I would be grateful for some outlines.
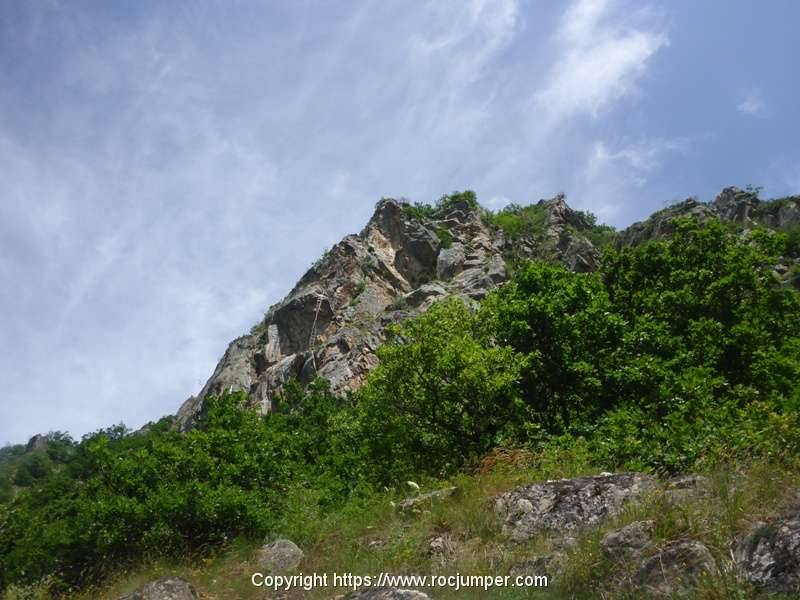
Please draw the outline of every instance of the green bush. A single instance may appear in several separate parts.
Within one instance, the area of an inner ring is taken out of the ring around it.
[[[394,330],[394,340],[381,347],[378,352],[381,362],[357,396],[359,403],[359,427],[363,433],[369,465],[378,481],[390,482],[422,472],[435,473],[450,472],[472,458],[476,458],[513,433],[513,429],[527,420],[517,389],[519,374],[525,364],[525,359],[510,348],[482,343],[476,336],[477,322],[460,300],[453,299],[434,304],[426,313]]]
[[[502,230],[507,237],[513,240],[524,238],[531,238],[539,236],[544,232],[545,223],[547,215],[546,210],[540,205],[521,206],[517,204],[511,204],[494,214],[487,214],[485,218],[489,225]]]
[[[406,215],[412,218],[420,219],[427,218],[435,219],[443,217],[457,205],[462,203],[467,205],[468,209],[473,210],[479,209],[476,193],[470,190],[460,192],[454,192],[450,194],[444,195],[432,206],[429,204],[416,202],[412,204],[407,204],[403,206],[403,210]]]
[[[442,248],[450,248],[453,240],[452,236],[447,228],[441,227],[436,230],[436,234],[441,244]]]

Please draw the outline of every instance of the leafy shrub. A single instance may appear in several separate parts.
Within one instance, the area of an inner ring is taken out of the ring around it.
[[[483,344],[475,337],[477,322],[460,300],[454,299],[436,303],[423,315],[393,330],[394,340],[379,348],[380,363],[358,395],[361,428],[368,450],[369,464],[379,482],[388,482],[420,472],[434,473],[452,470],[472,458],[477,458],[510,434],[516,424],[527,420],[515,386],[525,360],[510,348]]]
[[[510,204],[493,215],[486,215],[489,225],[502,230],[507,237],[513,240],[536,237],[543,233],[547,214],[543,206],[532,204],[524,207],[517,204]]]
[[[436,214],[436,208],[425,203],[416,202],[412,204],[407,204],[402,207],[404,214],[410,218],[421,220],[425,218],[434,218]]]
[[[450,248],[452,244],[453,239],[448,229],[444,227],[441,227],[436,230],[436,234],[441,244],[442,248]]]
[[[454,192],[450,194],[444,195],[432,206],[429,204],[416,202],[412,204],[407,204],[403,206],[403,210],[406,215],[412,218],[420,219],[425,218],[441,218],[459,204],[466,204],[469,210],[474,210],[479,208],[476,193],[470,190],[460,192]]]

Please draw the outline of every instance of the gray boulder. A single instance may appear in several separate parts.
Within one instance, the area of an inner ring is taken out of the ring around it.
[[[649,475],[634,473],[602,475],[536,483],[514,489],[497,497],[495,501],[495,512],[502,529],[503,534],[516,541],[525,541],[546,530],[572,530],[597,523],[607,517],[615,514],[628,502],[655,488],[655,480]]]
[[[650,545],[650,541],[654,533],[655,527],[654,521],[648,520],[635,522],[605,535],[601,542],[601,550],[607,558],[617,561],[627,560],[639,554]]]
[[[367,588],[358,590],[350,593],[344,596],[343,600],[431,600],[428,595],[415,590],[405,590],[389,587],[383,588]]]
[[[754,584],[773,591],[800,592],[800,514],[789,518],[777,519],[767,523],[759,523],[752,527],[745,536],[734,544],[733,552],[734,558],[744,578]]]
[[[304,557],[304,553],[298,546],[288,539],[283,538],[279,538],[259,549],[257,557],[257,563],[259,568],[269,573],[281,573],[297,569],[298,566]]]
[[[633,578],[634,583],[645,588],[653,595],[657,597],[674,597],[690,588],[698,582],[700,578],[706,575],[713,575],[717,573],[717,567],[713,556],[706,546],[696,540],[682,540],[669,543],[656,554],[643,561]]]
[[[187,581],[179,577],[167,576],[153,581],[146,584],[135,591],[121,597],[117,600],[199,600],[200,597],[193,586]]]

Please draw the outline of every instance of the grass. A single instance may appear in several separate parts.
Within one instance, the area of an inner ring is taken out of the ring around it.
[[[525,451],[495,451],[469,472],[445,481],[421,481],[422,493],[451,484],[458,488],[456,495],[433,504],[431,509],[410,517],[398,514],[390,503],[414,494],[411,487],[365,496],[330,511],[322,510],[313,490],[290,489],[293,510],[278,533],[295,541],[307,554],[300,567],[301,573],[351,573],[363,575],[376,573],[444,575],[505,575],[516,562],[550,552],[558,535],[544,533],[527,542],[516,544],[503,539],[495,519],[492,499],[500,493],[529,482],[597,473],[585,449],[577,448],[535,454]],[[758,597],[756,590],[737,579],[730,555],[730,542],[748,530],[756,522],[784,513],[791,501],[790,490],[800,488],[800,476],[768,463],[757,462],[712,468],[705,473],[711,482],[709,492],[698,499],[676,502],[658,492],[628,507],[614,518],[576,533],[577,546],[564,551],[563,571],[548,589],[497,588],[456,590],[441,588],[425,590],[437,599],[462,598],[641,598],[641,592],[630,583],[638,562],[614,563],[603,555],[600,544],[604,534],[635,521],[649,519],[656,521],[653,545],[642,557],[648,557],[669,541],[680,539],[698,540],[709,548],[719,567],[719,575],[704,578],[688,597],[708,600]],[[264,598],[265,591],[250,584],[250,575],[259,569],[253,559],[261,541],[238,540],[217,556],[202,561],[179,564],[156,563],[118,574],[105,588],[88,590],[75,598],[114,599],[155,578],[165,575],[178,575],[192,581],[206,600]],[[310,591],[294,590],[286,598],[330,598],[348,590],[328,588]],[[446,562],[431,559],[430,541],[438,536],[444,539]],[[7,600],[29,597],[5,595]]]

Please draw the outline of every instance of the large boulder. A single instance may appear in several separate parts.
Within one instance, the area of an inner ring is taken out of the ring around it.
[[[194,587],[187,581],[179,577],[171,576],[167,576],[148,583],[134,591],[119,598],[118,600],[199,600],[200,597]]]
[[[733,552],[734,558],[744,578],[754,584],[773,591],[800,592],[800,513],[788,518],[777,519],[764,523],[758,523],[751,528],[745,536],[734,544]]]
[[[635,584],[644,588],[652,595],[656,597],[674,597],[697,583],[701,577],[717,574],[717,567],[713,556],[707,547],[698,541],[694,540],[681,540],[669,543],[656,554],[643,561],[633,578]]]
[[[606,518],[615,514],[628,502],[655,488],[656,482],[651,476],[637,473],[603,474],[602,475],[536,483],[521,487],[500,495],[495,500],[495,512],[504,534],[517,542],[527,540],[545,530],[572,530],[595,524]]]
[[[284,538],[279,538],[266,545],[259,549],[257,557],[257,563],[260,569],[268,573],[282,573],[295,570],[298,566],[304,557],[303,551],[292,541]]]

